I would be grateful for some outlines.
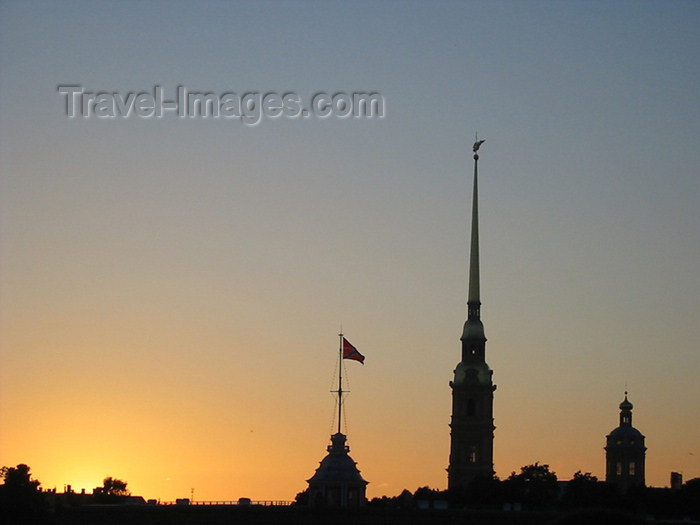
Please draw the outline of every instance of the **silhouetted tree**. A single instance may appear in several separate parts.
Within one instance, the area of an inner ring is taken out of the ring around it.
[[[589,472],[583,473],[580,470],[573,474],[572,482],[573,481],[585,483],[595,483],[599,481],[597,477]]]
[[[409,509],[413,507],[413,496],[409,490],[405,489],[397,496],[390,497],[384,496],[374,498],[368,502],[368,506],[372,507]]]
[[[15,518],[24,523],[28,523],[41,516],[46,507],[46,503],[39,489],[40,482],[31,478],[30,467],[25,464],[20,464],[15,467],[1,467],[0,472],[4,483],[0,487],[0,507],[5,518]]]
[[[700,495],[700,478],[694,478],[689,480],[683,485],[684,489],[692,491],[699,495]]]
[[[469,484],[461,501],[452,500],[456,503],[463,503],[472,508],[486,508],[501,507],[503,502],[502,499],[502,484],[496,476],[489,477],[487,476],[476,476]]]
[[[583,473],[579,470],[574,474],[572,479],[568,482],[562,499],[562,503],[567,506],[576,508],[590,506],[595,503],[596,497],[596,491],[598,483],[598,478],[590,473]]]
[[[685,513],[696,519],[700,518],[700,478],[693,478],[684,484],[681,489],[681,495],[682,507]]]
[[[446,499],[446,495],[445,491],[441,491],[436,489],[432,489],[427,486],[421,487],[416,490],[413,495],[414,499],[417,500],[434,501],[438,499]]]
[[[107,495],[116,496],[127,496],[131,494],[127,489],[127,482],[111,477],[104,478],[102,489],[103,494]]]
[[[504,493],[506,498],[514,502],[519,502],[531,507],[541,507],[552,506],[556,501],[558,491],[557,478],[556,474],[550,471],[548,465],[535,462],[534,464],[521,467],[521,471],[518,475],[514,472],[504,481]]]
[[[297,493],[294,502],[297,505],[304,506],[308,506],[309,504],[309,494],[308,489],[301,492]]]
[[[31,480],[30,467],[25,464],[20,464],[15,467],[3,467],[0,470],[4,481],[4,485],[7,490],[26,492],[32,493],[37,491],[41,483],[37,480]]]
[[[97,500],[104,503],[116,503],[121,501],[130,495],[130,491],[127,488],[127,482],[114,478],[110,476],[105,478],[103,481],[103,486],[95,488],[93,492]]]
[[[578,470],[567,484],[562,499],[562,504],[570,508],[597,507],[612,507],[619,506],[620,502],[620,494],[618,486],[599,481],[598,478],[590,473],[583,473]]]

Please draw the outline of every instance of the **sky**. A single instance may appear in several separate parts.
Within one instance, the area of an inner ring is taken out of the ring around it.
[[[494,466],[500,479],[537,460],[567,480],[578,470],[604,478],[604,436],[617,426],[625,389],[634,405],[633,424],[647,437],[646,484],[668,487],[671,470],[700,478],[699,350],[700,270],[700,4],[688,1],[440,2],[5,2],[0,3],[0,465],[28,464],[44,488],[93,489],[108,475],[127,481],[131,493],[166,501],[193,495],[196,500],[290,500],[307,486],[334,431],[334,385],[340,329],[366,358],[364,365],[350,361],[343,431],[372,497],[447,485],[452,373],[461,356],[460,336],[466,315],[472,151],[475,134],[486,139],[480,150],[480,228],[482,317],[494,383]],[[176,100],[178,86],[195,93],[254,95],[250,109],[260,108],[264,94],[293,94],[307,113],[275,115],[275,98],[260,120],[153,112],[148,98],[159,86],[164,101]],[[353,93],[380,94],[382,114],[343,116]],[[77,106],[71,118],[60,85],[108,96]],[[134,102],[125,117],[116,102]],[[317,93],[332,101],[312,107]]]

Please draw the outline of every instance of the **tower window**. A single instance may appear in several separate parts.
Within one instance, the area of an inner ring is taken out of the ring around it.
[[[616,474],[617,476],[621,476],[622,474],[622,464],[621,462],[617,462],[616,465]]]
[[[630,476],[634,476],[635,474],[635,462],[630,462],[629,465],[629,474]]]
[[[471,463],[476,463],[477,459],[476,445],[472,445],[469,447],[468,458],[468,462]]]

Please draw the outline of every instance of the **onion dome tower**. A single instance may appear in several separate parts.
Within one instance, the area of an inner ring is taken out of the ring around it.
[[[625,398],[619,406],[620,410],[620,421],[619,426],[606,436],[606,482],[612,483],[618,486],[623,493],[632,487],[645,485],[645,456],[646,448],[644,442],[645,438],[640,431],[632,426],[632,403],[628,401],[627,392],[625,392]]]
[[[474,170],[468,299],[467,306],[468,314],[461,338],[462,354],[461,361],[454,371],[454,380],[449,383],[452,391],[451,443],[448,472],[448,490],[457,494],[463,494],[471,482],[477,478],[491,479],[494,475],[493,462],[493,443],[495,427],[493,423],[493,393],[496,387],[492,382],[492,372],[485,360],[485,347],[486,339],[480,313],[478,206],[478,149],[485,140],[477,140],[473,147]]]
[[[367,482],[362,477],[356,463],[349,455],[349,448],[346,444],[346,435],[341,432],[341,415],[343,403],[343,393],[348,393],[342,389],[342,369],[343,359],[355,360],[364,363],[364,357],[340,333],[340,347],[338,385],[338,390],[334,391],[338,397],[338,419],[337,432],[331,436],[331,443],[327,448],[328,454],[321,462],[315,473],[307,482],[309,486],[307,490],[309,506],[319,508],[357,508],[364,505]]]

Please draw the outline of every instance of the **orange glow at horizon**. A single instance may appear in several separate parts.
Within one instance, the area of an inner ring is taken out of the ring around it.
[[[324,454],[330,432],[334,432],[333,397],[324,395],[321,385],[331,383],[331,372],[322,381],[318,376],[321,360],[299,377],[312,386],[301,388],[304,397],[290,396],[236,402],[232,396],[228,406],[212,407],[205,390],[218,392],[214,381],[203,380],[203,391],[192,399],[176,396],[174,405],[158,401],[175,393],[155,390],[141,399],[129,391],[117,396],[119,403],[105,404],[104,392],[91,396],[69,393],[44,400],[43,421],[32,420],[31,410],[16,410],[25,416],[14,424],[32,426],[31,436],[21,442],[4,440],[6,454],[28,464],[44,489],[72,487],[74,491],[93,491],[107,475],[126,480],[132,494],[167,501],[190,496],[192,488],[198,500],[234,500],[242,496],[257,500],[292,500],[305,486]],[[383,374],[376,369],[387,366],[381,357],[364,348],[368,364],[351,366],[348,374],[354,388],[347,402],[350,453],[368,482],[368,498],[391,495],[423,486],[445,489],[448,448],[449,389],[428,397],[421,390],[404,391],[401,398],[387,385],[371,384]],[[496,399],[495,468],[501,480],[527,463],[548,463],[561,479],[568,479],[579,469],[604,479],[604,435],[616,425],[618,398],[610,401],[604,423],[593,426],[561,425],[548,443],[531,442],[517,427],[523,419],[510,399],[514,386],[500,383]],[[647,483],[666,487],[672,453],[651,449],[647,455]],[[652,443],[659,440],[649,433],[643,404],[630,395],[635,404],[635,423]],[[581,402],[551,400],[550,409],[559,410],[559,404],[582,406]],[[428,406],[438,399],[442,405],[439,413]],[[24,457],[21,450],[35,450],[35,456]],[[332,349],[323,361],[332,366]],[[418,373],[404,369],[408,379]],[[570,442],[580,443],[576,450],[570,449]],[[288,366],[294,360],[280,359]],[[306,425],[296,423],[303,416]],[[585,427],[589,435],[579,436]]]

